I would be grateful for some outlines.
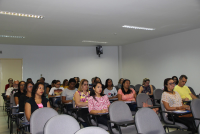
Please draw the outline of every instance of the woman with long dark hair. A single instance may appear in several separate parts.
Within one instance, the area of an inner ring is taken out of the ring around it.
[[[112,79],[107,79],[105,83],[105,87],[104,92],[109,98],[110,99],[117,98],[117,91],[113,84]]]
[[[105,96],[102,91],[103,91],[102,86],[103,85],[99,82],[97,82],[93,84],[93,90],[91,90],[89,99],[88,100],[88,109],[90,114],[104,113],[108,113],[108,109],[110,105],[110,102],[106,94]],[[97,118],[97,122],[101,124],[103,124],[107,126],[107,121],[110,119],[106,116],[108,115],[101,115],[103,116],[98,116]]]
[[[19,99],[21,95],[25,94],[25,81],[20,81],[18,85],[18,92],[14,94],[14,98],[16,106],[17,105],[19,105]]]
[[[118,100],[121,101],[132,101],[136,102],[136,95],[137,97],[135,90],[133,88],[129,88],[130,86],[130,80],[126,79],[125,79],[122,84],[122,88],[118,90]],[[127,103],[131,111],[136,111],[137,107],[137,104],[135,103]]]
[[[47,98],[45,97],[44,92],[44,84],[42,83],[36,83],[33,87],[32,93],[32,97],[26,101],[25,106],[25,114],[28,121],[30,121],[31,114],[36,110],[40,108],[46,107],[50,107],[50,104]]]
[[[177,76],[173,76],[172,78],[173,82],[174,80],[175,86],[178,85],[178,81],[179,83],[178,78]]]

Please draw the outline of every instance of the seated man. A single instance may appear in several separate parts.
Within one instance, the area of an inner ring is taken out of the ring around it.
[[[13,84],[13,87],[8,88],[6,92],[6,96],[7,100],[10,100],[10,96],[13,90],[19,89],[18,88],[19,81],[17,80],[15,80]]]
[[[187,101],[190,100],[198,98],[197,97],[191,93],[190,89],[186,86],[185,85],[187,81],[187,76],[185,75],[181,75],[179,79],[178,85],[175,86],[174,91],[177,91],[180,95],[183,101]]]

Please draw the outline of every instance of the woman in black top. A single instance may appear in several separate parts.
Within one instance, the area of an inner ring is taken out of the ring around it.
[[[50,107],[50,104],[48,100],[44,95],[44,84],[40,83],[36,83],[33,87],[32,93],[32,97],[26,101],[25,108],[25,114],[28,121],[30,121],[31,114],[36,110],[40,108],[46,107]]]
[[[33,86],[34,85],[33,82],[27,82],[25,85],[25,91],[26,93],[20,96],[19,103],[19,112],[24,112],[25,103],[30,97],[31,99]],[[22,120],[23,120],[23,117],[22,119],[23,115],[19,115],[18,117]]]
[[[14,100],[16,105],[19,105],[19,100],[20,96],[24,94],[25,92],[25,81],[20,81],[18,85],[18,92],[14,94]]]

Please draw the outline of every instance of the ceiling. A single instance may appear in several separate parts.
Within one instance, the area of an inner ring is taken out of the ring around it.
[[[132,44],[136,42],[142,41],[168,35],[190,30],[200,28],[200,0],[0,0],[0,10],[3,11],[41,15],[45,16],[44,19],[39,19],[5,15],[0,14],[0,35],[26,36],[24,39],[4,38],[0,38],[0,44],[32,45],[47,46],[79,46],[102,45],[114,46]],[[123,28],[122,25],[128,25],[152,28],[156,29],[153,31],[138,30]],[[107,44],[93,43],[84,43],[83,40],[87,40],[104,42],[108,42]]]

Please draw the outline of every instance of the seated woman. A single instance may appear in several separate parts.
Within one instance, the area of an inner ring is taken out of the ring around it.
[[[90,114],[107,113],[108,113],[108,109],[110,105],[110,102],[106,94],[105,96],[102,91],[102,84],[99,82],[93,84],[93,90],[91,90],[89,99],[88,100],[88,109]],[[110,119],[106,116],[108,115],[103,115],[101,116],[97,116],[97,121],[98,123],[103,124],[106,126],[107,126],[107,121]]]
[[[55,84],[56,80],[53,80],[51,83],[51,85],[48,85],[46,88],[46,94],[48,95],[52,87],[55,87]]]
[[[75,81],[76,79],[76,83],[75,87],[78,88],[79,87],[79,83],[80,81],[79,77],[74,77]]]
[[[65,88],[63,89],[68,88],[68,79],[64,79],[63,84],[59,87],[61,87]]]
[[[47,98],[45,97],[44,92],[44,84],[40,83],[36,83],[33,87],[32,93],[32,97],[26,101],[25,106],[25,114],[28,121],[30,121],[31,114],[36,110],[40,108],[46,107],[50,107],[50,104]]]
[[[77,90],[74,95],[75,105],[77,107],[87,107],[88,105],[88,98],[90,97],[90,93],[88,84],[88,80],[84,79],[82,79],[79,84],[78,92]],[[81,124],[85,127],[86,127],[90,125],[87,118],[87,114],[89,113],[88,110],[88,108],[81,108],[83,109],[79,110],[77,114],[78,114],[78,116],[82,118],[82,119],[86,122]]]
[[[173,82],[174,80],[175,86],[178,85],[178,81],[179,83],[178,78],[177,76],[173,76],[172,78]]]
[[[104,94],[106,94],[107,95],[109,99],[117,98],[118,96],[117,95],[117,91],[113,84],[112,79],[107,79],[105,85]]]
[[[136,101],[136,95],[137,97],[135,90],[133,88],[129,88],[130,86],[130,80],[126,79],[125,79],[122,84],[122,88],[118,90],[118,100],[121,101]],[[127,103],[131,111],[136,111],[137,109],[137,104],[135,103]]]
[[[20,81],[18,85],[18,92],[14,94],[14,98],[16,106],[17,105],[19,105],[19,99],[21,95],[24,95],[25,91],[25,81]]]
[[[142,80],[144,81],[143,82],[142,85],[139,90],[139,93],[137,94],[144,93],[146,94],[149,95],[150,98],[153,98],[153,89],[152,85],[148,84],[150,83],[150,79],[146,78]]]
[[[175,84],[174,86],[174,81],[170,78],[168,78],[164,80],[164,91],[161,98],[161,102],[162,102],[164,106],[167,111],[186,110],[190,110],[190,106],[188,105],[184,105],[182,102],[182,100],[178,92],[174,91],[173,91]],[[194,121],[192,117],[181,117],[177,115],[174,115],[173,117],[176,123],[177,122],[181,123],[187,126],[189,131],[194,130],[195,130],[194,126],[193,125],[193,121]],[[170,116],[168,116],[168,119],[172,121],[173,121],[172,117]]]
[[[69,87],[65,89],[64,90],[62,93],[62,103],[65,104],[66,103],[67,104],[66,107],[67,111],[71,111],[69,110],[74,107],[72,105],[73,97],[74,95],[77,90],[77,88],[75,88],[76,82],[77,81],[73,78],[72,77],[69,81]],[[69,104],[70,103],[72,104]]]
[[[102,83],[101,79],[99,77],[95,77],[94,79],[94,83],[97,83],[98,82],[102,84],[102,90],[106,89],[105,88],[105,87]]]
[[[122,84],[124,80],[123,78],[120,78],[118,82],[118,83],[117,87],[118,85],[118,89],[121,89]]]
[[[31,99],[33,86],[34,85],[33,82],[27,82],[25,85],[25,94],[21,95],[19,101],[19,112],[24,112],[25,103],[30,97]],[[23,115],[20,115],[18,116],[20,120],[21,119],[23,122],[24,118],[23,120]]]

